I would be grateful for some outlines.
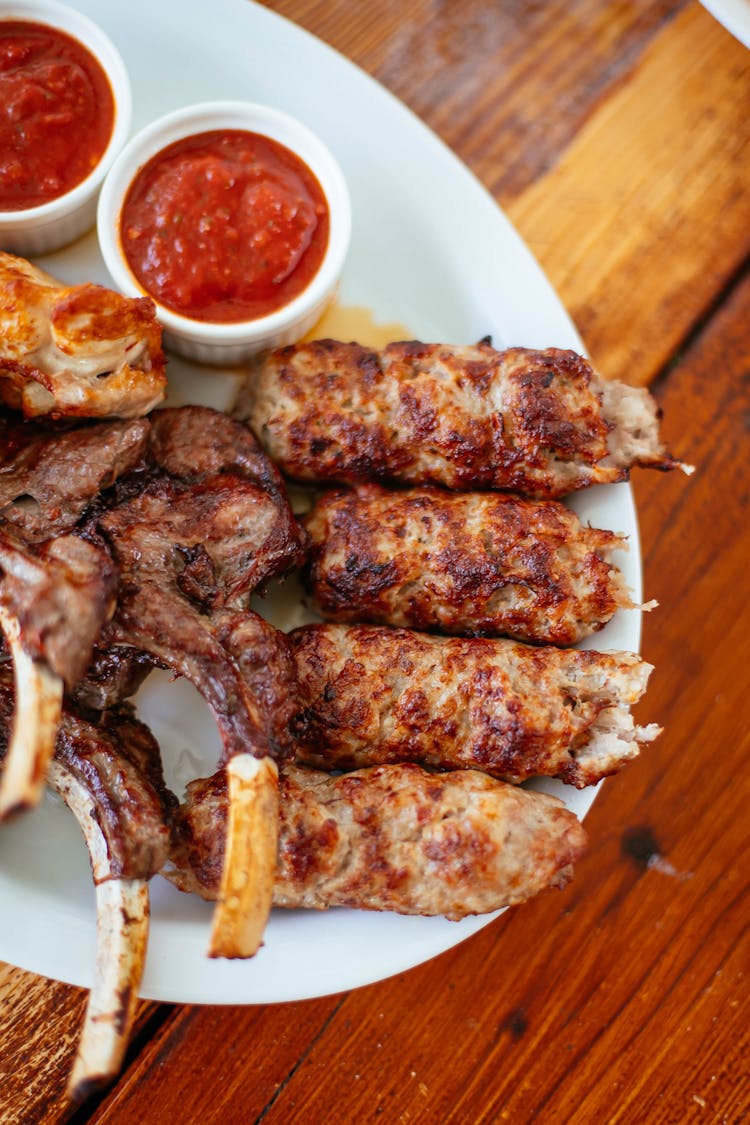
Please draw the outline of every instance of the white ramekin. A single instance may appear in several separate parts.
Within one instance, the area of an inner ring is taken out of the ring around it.
[[[50,26],[65,32],[83,44],[100,63],[110,82],[114,100],[114,118],[111,138],[99,162],[86,179],[66,193],[46,203],[23,210],[0,211],[0,250],[26,255],[47,253],[66,245],[93,227],[96,219],[97,198],[104,178],[130,133],[132,104],[130,83],[125,65],[113,43],[95,23],[80,13],[54,0],[0,0],[0,20],[21,20]]]
[[[315,324],[336,292],[349,245],[351,229],[351,209],[348,189],[338,164],[326,146],[306,126],[282,111],[254,103],[228,101],[201,104],[184,108],[151,123],[131,140],[108,173],[100,196],[97,221],[100,249],[115,286],[130,296],[152,296],[168,347],[184,356],[207,364],[230,365],[242,363],[261,351],[297,341]],[[129,268],[120,239],[120,219],[124,198],[137,172],[154,156],[169,145],[188,136],[221,129],[242,130],[267,136],[295,152],[314,173],[327,200],[330,218],[328,245],[321,266],[305,289],[282,308],[253,320],[231,323],[213,323],[191,319],[165,307],[142,287]]]

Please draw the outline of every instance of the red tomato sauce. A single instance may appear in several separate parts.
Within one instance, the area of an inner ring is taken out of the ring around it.
[[[13,211],[37,206],[61,196],[82,182],[96,166],[110,141],[114,122],[114,99],[110,83],[100,64],[82,44],[58,29],[26,21],[0,20],[0,210]]]
[[[329,214],[326,199],[315,175],[297,155],[276,141],[245,130],[218,130],[190,136],[166,147],[142,167],[128,190],[121,214],[120,240],[130,268],[146,292],[172,311],[202,321],[228,323],[254,319],[278,310],[304,290],[321,266],[329,238]]]

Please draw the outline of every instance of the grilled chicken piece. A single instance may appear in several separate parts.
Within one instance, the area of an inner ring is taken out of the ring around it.
[[[379,352],[351,343],[323,340],[275,350],[250,377],[238,408],[275,462],[291,477],[310,481],[432,483],[455,489],[503,489],[541,498],[555,498],[588,485],[624,480],[633,464],[667,469],[676,466],[659,439],[657,405],[646,390],[600,380],[585,359],[571,351],[516,348],[498,352],[487,344],[460,347],[416,342],[392,343]]]
[[[79,1100],[118,1073],[131,1031],[146,952],[149,912],[147,881],[164,865],[170,850],[171,824],[178,803],[164,784],[158,748],[149,732],[126,706],[102,715],[79,713],[66,704],[48,779],[78,819],[89,852],[97,897],[97,954],[95,976],[69,1086],[72,1099]],[[7,668],[0,668],[0,759],[5,751],[14,710],[13,691]]]
[[[556,501],[532,501],[504,493],[452,493],[434,488],[416,488],[393,492],[374,484],[324,492],[303,521],[313,543],[303,578],[317,610],[325,617],[339,622],[371,622],[462,635],[504,635],[525,641],[569,645],[602,628],[618,608],[633,607],[620,572],[611,564],[611,553],[626,546],[623,536],[581,525],[577,515]]]
[[[165,359],[161,346],[161,330],[150,298],[131,299],[94,283],[67,287],[25,260],[0,252],[0,400],[30,418],[42,415],[85,417],[136,417],[146,414],[163,400],[166,388]]]
[[[388,762],[414,761],[438,769],[473,768],[515,784],[533,776],[552,776],[580,788],[618,770],[660,732],[658,726],[635,727],[629,709],[643,694],[651,668],[634,654],[536,648],[506,640],[441,638],[404,630],[364,626],[314,625],[294,630],[289,636],[297,663],[300,709],[294,722],[298,760],[325,769],[351,769]]]
[[[101,514],[96,524],[108,542],[121,576],[117,612],[104,639],[104,646],[129,647],[192,681],[213,711],[223,741],[222,769],[229,769],[237,804],[230,822],[225,891],[216,914],[210,952],[222,956],[249,956],[256,950],[270,906],[271,889],[267,876],[275,858],[277,790],[275,761],[292,754],[289,724],[294,705],[294,668],[285,636],[246,608],[251,594],[270,578],[300,564],[307,538],[292,516],[280,478],[244,426],[215,411],[186,407],[156,415],[150,453],[155,475],[138,493]],[[233,854],[249,834],[251,823],[265,828],[254,833],[258,862],[254,869],[235,863]],[[253,764],[253,758],[262,759],[262,769]],[[253,918],[244,911],[253,905]]]
[[[14,662],[17,708],[10,748],[0,782],[0,819],[34,806],[41,796],[59,725],[64,688],[71,689],[87,668],[97,636],[114,609],[116,575],[109,554],[101,544],[70,534],[31,547],[5,529],[0,534],[0,622]]]
[[[283,766],[280,777],[280,831],[273,905],[319,909],[338,906],[460,918],[520,903],[547,887],[564,886],[585,846],[585,833],[575,817],[558,799],[516,788],[469,770],[437,775],[410,764],[374,767],[339,777],[291,765]],[[218,776],[192,783],[179,817],[178,846],[165,874],[181,889],[216,898],[227,812],[226,781]]]
[[[43,423],[25,422],[7,422],[0,430],[0,522],[11,526],[29,542],[35,542],[68,532],[78,524],[103,490],[108,489],[117,479],[139,466],[146,449],[151,424],[145,419],[80,425],[72,429],[63,429]]]

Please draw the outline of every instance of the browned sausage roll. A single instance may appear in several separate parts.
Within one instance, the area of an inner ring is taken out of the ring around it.
[[[350,483],[369,481],[440,484],[454,489],[502,489],[550,499],[588,485],[625,479],[631,466],[675,467],[659,438],[657,406],[648,391],[599,379],[585,359],[570,350],[514,348],[498,352],[487,344],[456,346],[410,342],[392,343],[379,352],[351,343],[324,340],[275,350],[249,379],[245,398],[239,408],[273,459],[289,475],[298,479]]]
[[[409,631],[371,626],[315,625],[302,627],[289,634],[298,670],[300,709],[294,721],[298,759],[324,769],[352,769],[386,762],[413,761],[438,769],[474,768],[515,784],[533,776],[553,776],[580,788],[616,771],[639,753],[639,744],[656,738],[658,726],[636,727],[629,709],[644,693],[651,667],[632,654],[537,648],[506,640],[443,638]]]
[[[313,543],[304,577],[315,607],[325,617],[336,621],[380,623],[459,635],[504,635],[525,641],[570,645],[602,628],[618,608],[633,607],[620,572],[610,563],[612,552],[626,545],[623,538],[611,532],[583,526],[575,513],[556,501],[532,501],[505,493],[452,493],[428,487],[392,492],[374,484],[324,492],[304,521]]]
[[[517,789],[470,770],[435,776],[414,765],[380,766],[339,777],[290,765],[280,773],[280,819],[278,860],[273,905],[319,909],[340,906],[423,915],[444,915],[454,920],[522,902],[547,887],[564,886],[585,846],[585,833],[574,815],[557,798]],[[181,845],[165,874],[182,889],[213,900],[218,895],[227,806],[224,774],[191,783],[181,814]]]

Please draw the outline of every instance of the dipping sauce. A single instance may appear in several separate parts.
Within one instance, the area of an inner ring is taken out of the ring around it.
[[[323,262],[328,242],[330,219],[325,195],[313,172],[295,153],[268,137],[245,130],[217,130],[186,137],[164,148],[138,172],[125,198],[119,223],[122,248],[130,269],[144,290],[168,309],[201,322],[232,323],[260,318],[286,305],[307,287]]]
[[[0,20],[0,211],[22,210],[44,204],[70,191],[89,176],[107,148],[113,131],[115,106],[111,85],[101,65],[82,43],[58,29],[26,21]]]

